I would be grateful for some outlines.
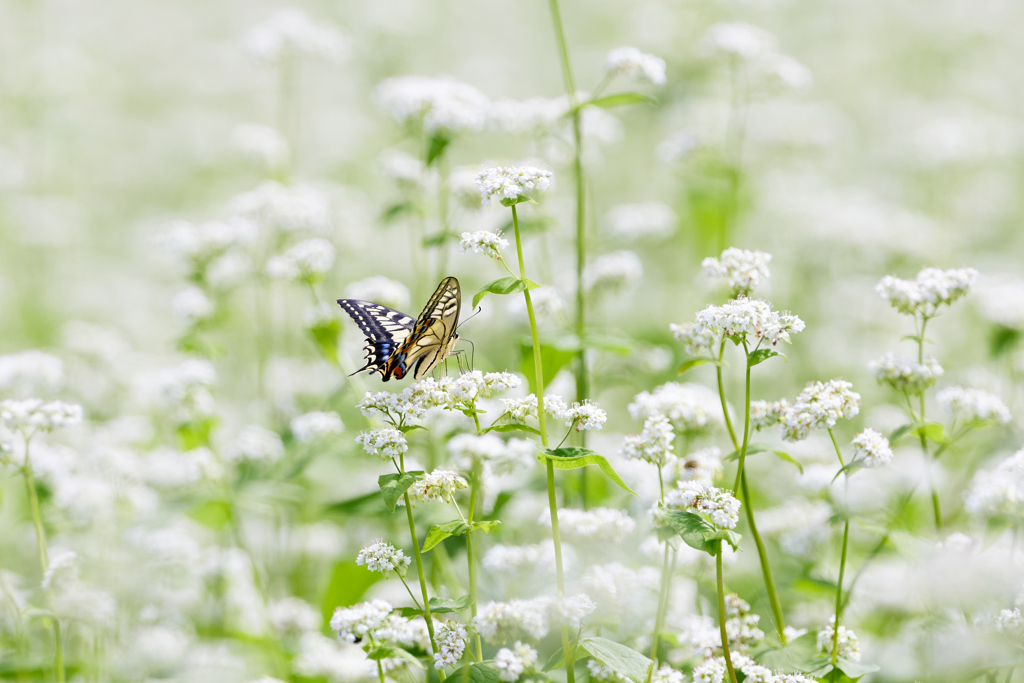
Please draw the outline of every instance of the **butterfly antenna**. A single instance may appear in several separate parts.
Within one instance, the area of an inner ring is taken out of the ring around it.
[[[471,315],[459,323],[456,329],[459,329],[464,324],[470,320],[478,315],[482,310],[482,306],[478,306],[475,310]]]

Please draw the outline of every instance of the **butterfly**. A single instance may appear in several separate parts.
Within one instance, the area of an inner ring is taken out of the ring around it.
[[[398,311],[375,303],[353,299],[340,299],[336,301],[366,336],[366,364],[352,375],[367,370],[380,373],[384,382],[392,378],[402,379],[413,367],[413,377],[418,380],[428,374],[452,353],[459,336],[456,331],[461,307],[461,294],[458,280],[452,276],[442,280],[418,317],[414,318]]]

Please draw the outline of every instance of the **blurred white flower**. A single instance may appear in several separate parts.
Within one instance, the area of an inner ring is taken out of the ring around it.
[[[666,238],[676,231],[679,220],[675,211],[669,206],[660,202],[645,202],[633,204],[623,204],[612,208],[604,217],[604,223],[611,234],[623,240],[635,240],[645,238]]]
[[[349,298],[363,300],[381,304],[388,307],[401,310],[409,306],[410,302],[410,294],[408,288],[400,282],[383,276],[373,276],[362,280],[350,283],[345,290],[344,297]]]
[[[1024,448],[1004,459],[993,470],[980,470],[974,474],[963,496],[966,510],[973,515],[981,515],[990,516],[1000,514],[1011,516],[1017,516],[1024,513]]]
[[[508,602],[488,602],[480,607],[474,621],[477,630],[484,639],[491,643],[505,643],[526,638],[537,641],[548,633],[548,622],[547,615],[549,598],[538,598],[531,600],[514,599]]]
[[[479,190],[476,184],[476,178],[482,169],[477,166],[460,166],[453,168],[445,182],[450,195],[461,208],[475,211],[481,207]]]
[[[337,632],[340,639],[347,642],[354,643],[369,635],[381,627],[393,608],[388,602],[381,600],[374,600],[353,605],[352,607],[336,609],[330,621],[331,628]]]
[[[172,302],[172,308],[174,315],[190,324],[194,324],[211,318],[215,312],[215,306],[202,289],[194,285],[176,294]]]
[[[983,280],[979,285],[977,299],[978,307],[982,316],[995,324],[1016,330],[1024,331],[1024,280],[1014,276],[1003,276]]]
[[[368,677],[377,675],[376,662],[367,659],[365,653],[359,648],[347,648],[336,640],[314,632],[303,634],[299,642],[299,650],[292,664],[292,668],[298,675],[310,678],[323,678],[336,683],[354,683],[366,681]]]
[[[268,615],[273,628],[281,634],[292,633],[300,634],[319,631],[322,623],[321,612],[305,601],[295,597],[288,597],[283,599],[274,601],[268,605]]]
[[[395,182],[401,192],[415,194],[429,191],[434,183],[434,176],[426,167],[422,160],[396,149],[385,149],[378,157],[376,163],[376,170],[383,176]]]
[[[880,297],[886,300],[902,314],[933,316],[941,305],[948,305],[968,294],[978,277],[978,272],[972,268],[952,269],[944,271],[937,268],[924,268],[918,274],[915,280],[903,280],[890,275],[885,276],[876,286],[875,290]]]
[[[0,425],[12,431],[21,432],[27,439],[36,434],[74,426],[82,421],[83,411],[80,405],[57,401],[45,402],[41,399],[32,398],[30,399],[8,399],[0,402]]]
[[[724,427],[721,404],[717,393],[701,385],[689,383],[681,384],[674,382],[669,382],[655,388],[653,392],[644,391],[638,394],[627,408],[634,420],[645,419],[655,415],[662,415],[670,419],[679,431],[699,431],[717,427]]]
[[[300,9],[288,8],[278,11],[263,23],[252,28],[245,37],[243,43],[245,50],[254,57],[264,62],[275,63],[300,55],[315,56],[334,63],[342,61],[347,51],[347,41],[334,25],[324,22],[317,22]]]
[[[566,303],[556,288],[549,286],[541,286],[530,290],[534,312],[538,319],[551,319],[563,314],[566,308]],[[528,320],[528,314],[524,297],[509,297],[507,308],[509,315],[520,320]]]
[[[676,463],[676,469],[681,480],[693,480],[700,481],[710,484],[723,473],[722,451],[717,447],[709,447],[689,453],[678,459]]]
[[[494,233],[482,230],[473,232],[463,232],[460,236],[460,253],[465,253],[468,249],[476,253],[480,253],[495,259],[501,260],[501,255],[500,250],[506,248],[509,244],[508,240],[501,238],[501,231]]]
[[[966,423],[971,423],[991,421],[1000,424],[1008,424],[1011,420],[1011,415],[1008,409],[999,397],[985,391],[956,386],[943,389],[936,394],[936,400],[942,408],[956,419]]]
[[[179,219],[168,224],[158,239],[158,243],[166,250],[197,267],[205,267],[233,247],[245,248],[251,246],[256,239],[257,227],[253,222],[243,217],[236,216],[224,221],[208,221],[197,224]]]
[[[418,125],[431,134],[448,135],[481,130],[486,123],[489,100],[474,87],[446,76],[431,78],[416,76],[404,76],[385,80],[374,90],[374,99],[378,106],[400,124],[409,125]]]
[[[749,296],[762,282],[770,277],[768,266],[771,260],[771,255],[760,251],[752,251],[735,248],[729,248],[722,252],[720,259],[712,257],[705,258],[702,262],[702,266],[709,277],[713,279],[727,280],[728,287],[732,290],[734,298],[742,295]]]
[[[520,641],[516,641],[512,648],[501,648],[495,656],[494,667],[499,671],[499,681],[515,683],[523,673],[533,672],[535,667],[538,663],[538,654],[536,650]]]
[[[271,278],[299,280],[314,282],[322,278],[334,265],[336,254],[335,247],[324,238],[313,238],[299,243],[289,249],[282,255],[272,257],[268,260],[265,271]]]
[[[673,452],[675,435],[670,420],[662,414],[649,415],[645,420],[642,431],[639,435],[630,435],[625,437],[619,453],[627,459],[638,459],[643,460],[659,467],[663,467],[676,460]]]
[[[325,233],[330,229],[332,222],[330,207],[327,197],[319,190],[306,185],[294,185],[286,186],[274,181],[266,181],[253,190],[236,196],[229,203],[227,208],[230,213],[248,218],[269,229],[285,232],[300,232]]]
[[[861,458],[867,467],[876,467],[889,464],[893,458],[888,439],[874,429],[867,428],[855,436],[852,442],[854,447],[856,458]]]
[[[541,134],[553,132],[568,110],[569,104],[566,96],[549,99],[538,97],[520,101],[506,99],[491,101],[488,110],[488,126],[493,129],[512,134],[536,133]]]
[[[344,425],[336,412],[322,412],[314,411],[293,418],[290,423],[290,429],[295,439],[301,443],[310,443],[324,437],[339,434],[344,431]]]
[[[609,52],[606,59],[606,69],[608,73],[621,76],[638,81],[645,81],[660,86],[666,83],[665,70],[666,66],[664,60],[656,56],[644,53],[633,47],[625,47],[615,49]]]
[[[786,399],[782,399],[772,402],[761,400],[751,401],[750,410],[750,418],[752,427],[759,431],[768,427],[778,424],[782,416],[790,405]]]
[[[399,457],[408,450],[408,444],[402,432],[393,428],[379,428],[374,430],[360,433],[355,440],[360,444],[367,453],[378,457],[385,461]]]
[[[585,267],[583,274],[583,287],[587,292],[604,291],[613,291],[627,288],[637,283],[643,277],[643,265],[641,259],[635,252],[622,250],[602,255],[596,258]]]
[[[869,368],[875,375],[878,382],[889,384],[893,389],[915,395],[934,385],[944,372],[937,360],[931,357],[925,358],[923,363],[918,363],[911,359],[897,356],[890,352],[882,357],[869,363]]]
[[[400,577],[404,577],[412,559],[405,556],[404,552],[393,545],[382,540],[377,540],[361,549],[356,560],[356,565],[365,566],[370,572],[378,572],[386,576],[392,571],[396,572]]]
[[[591,543],[597,542],[606,543],[617,543],[635,530],[636,523],[625,511],[602,507],[586,510],[567,508],[559,509],[557,514],[562,538],[570,542]],[[546,509],[537,521],[541,524],[551,527],[550,512]]]
[[[280,436],[275,432],[264,428],[258,425],[248,425],[241,430],[236,438],[224,450],[226,459],[233,462],[247,462],[271,464],[278,461],[284,454],[285,450]]]
[[[408,490],[410,500],[445,502],[452,502],[452,496],[455,490],[469,488],[468,481],[453,470],[443,468],[434,470],[412,484]]]
[[[231,142],[236,149],[249,159],[271,170],[281,169],[287,165],[290,157],[290,149],[287,141],[280,131],[272,127],[260,124],[250,123],[244,123],[236,126],[231,133]]]
[[[858,637],[853,631],[844,626],[840,625],[838,629],[837,644],[838,656],[854,662],[860,661],[861,655]],[[830,656],[833,652],[833,640],[836,635],[835,625],[836,619],[832,614],[828,625],[817,633],[818,650]]]
[[[831,429],[840,418],[850,419],[859,413],[860,395],[852,390],[852,384],[843,380],[835,379],[824,382],[811,382],[798,396],[794,402],[786,407],[780,416],[783,438],[787,441],[799,441],[808,437],[811,429]]]
[[[550,171],[532,166],[513,166],[489,168],[479,173],[476,180],[483,204],[490,204],[494,198],[502,200],[516,200],[532,191],[540,192],[548,189],[551,183],[552,175]]]
[[[452,620],[447,620],[435,633],[438,650],[434,655],[434,668],[439,670],[456,665],[463,655],[465,650],[468,633],[465,627],[459,622]]]
[[[19,353],[0,356],[0,393],[7,395],[23,396],[51,394],[63,388],[65,381],[64,362],[55,356],[39,351],[31,350]]]
[[[751,62],[775,53],[777,46],[777,39],[770,33],[753,25],[738,22],[734,23],[717,23],[708,28],[699,43],[699,48],[702,53],[710,57],[733,59]]]

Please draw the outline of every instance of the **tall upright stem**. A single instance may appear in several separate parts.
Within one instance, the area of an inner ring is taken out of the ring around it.
[[[25,461],[22,471],[25,482],[27,496],[29,500],[36,535],[41,571],[44,577],[49,568],[48,551],[45,530],[43,523],[40,504],[34,481],[30,457],[30,438],[25,438]],[[47,595],[50,606],[52,627],[55,647],[54,654],[54,669],[58,683],[63,683],[66,679],[63,659],[61,629],[56,609],[55,598],[52,589],[47,588]]]
[[[932,475],[929,475],[929,483],[931,494],[933,512],[936,528],[941,531],[942,527],[942,517],[938,493]],[[924,337],[927,324],[929,318],[923,314],[920,333],[917,339],[918,345],[918,363],[923,365],[924,357]],[[926,408],[925,393],[922,389],[920,396],[920,422],[925,422],[925,412]],[[929,458],[929,453],[924,429],[920,429],[920,441],[922,450],[926,458]]]
[[[744,429],[742,443],[739,453],[738,467],[735,482],[733,488],[733,495],[738,494],[744,469],[745,461],[749,440],[750,428],[750,390],[751,368],[748,357],[746,366],[745,377],[745,406]]]
[[[534,359],[535,381],[538,403],[538,418],[541,441],[544,447],[548,448],[548,440],[544,401],[544,389],[543,368],[537,323],[529,288],[523,291],[530,325]],[[553,463],[550,459],[546,459],[546,470],[549,508],[555,554],[557,585],[557,596],[561,599],[565,595],[564,573],[558,516]],[[572,651],[570,647],[568,625],[564,623],[561,628],[561,635],[564,656],[567,664],[567,683],[575,683]],[[512,214],[520,278],[526,280],[524,256],[516,206],[512,205]]]
[[[728,637],[726,627],[726,616],[722,556],[722,541],[718,541],[718,551],[716,554],[716,573],[719,619],[721,643],[722,644],[723,654],[731,683],[737,683],[737,679],[731,659],[731,656],[728,644]]]
[[[834,627],[832,646],[831,664],[835,665],[838,657],[838,639],[843,601],[842,601],[844,577],[848,546],[849,526],[849,511],[844,509],[845,520],[839,573],[837,585]],[[837,441],[831,428],[828,432],[835,449],[841,467],[846,467]],[[849,474],[844,474],[844,484],[847,489]]]
[[[477,570],[472,538],[472,523],[474,519],[477,503],[478,494],[482,473],[479,464],[475,463],[473,469],[470,500],[468,514],[468,521],[471,528],[467,531],[466,536],[470,602],[471,615],[474,620],[477,615]],[[479,631],[475,631],[474,636],[478,660],[483,661],[482,640]]]

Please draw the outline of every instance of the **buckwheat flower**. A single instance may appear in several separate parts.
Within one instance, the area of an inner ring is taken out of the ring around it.
[[[567,427],[575,422],[577,431],[599,430],[607,420],[607,413],[602,409],[588,399],[581,403],[574,403],[566,410],[564,415]]]
[[[424,403],[425,396],[422,392],[418,392],[410,386],[399,393],[394,393],[385,391],[376,393],[367,392],[358,405],[364,416],[372,417],[380,412],[390,422],[397,424],[407,420],[418,418],[424,415],[429,406]]]
[[[468,636],[466,628],[460,623],[453,620],[445,621],[443,626],[434,633],[438,648],[438,652],[434,654],[434,665],[436,670],[442,670],[447,667],[456,665],[464,653]]]
[[[638,255],[631,251],[616,251],[596,258],[584,268],[583,277],[583,287],[587,292],[620,290],[630,286],[639,281],[643,275],[643,267],[642,262]]]
[[[37,433],[43,433],[74,426],[83,420],[83,411],[80,405],[56,401],[46,402],[34,398],[32,399],[8,399],[0,402],[0,425],[11,431],[21,432],[26,439]]]
[[[1010,413],[999,397],[982,390],[965,388],[960,386],[953,386],[939,391],[936,396],[937,401],[941,407],[955,418],[966,423],[983,422],[991,421],[1000,424],[1008,424],[1011,419]]]
[[[404,76],[385,80],[374,90],[374,99],[378,107],[387,113],[398,123],[411,126],[421,126],[427,133],[450,136],[458,133],[481,130],[486,123],[489,99],[474,87],[449,77],[430,78],[415,76]]]
[[[357,436],[356,440],[369,455],[374,455],[385,461],[399,457],[408,450],[408,443],[400,430],[394,428],[384,427],[361,433]]]
[[[486,397],[489,392],[487,384],[481,371],[468,371],[453,380],[448,388],[448,393],[455,403],[470,407],[474,405],[478,398]]]
[[[321,626],[322,618],[320,611],[301,599],[294,597],[288,597],[281,600],[271,602],[268,606],[268,617],[275,630],[281,633],[297,633],[318,632]]]
[[[705,33],[699,43],[699,48],[702,53],[710,57],[755,61],[776,52],[777,41],[773,35],[763,29],[744,23],[723,23],[713,24]]]
[[[233,247],[249,247],[257,237],[257,226],[251,221],[241,217],[234,217],[226,221],[211,221],[200,223],[192,223],[181,220],[172,221],[165,229],[158,239],[160,246],[197,268],[205,267],[215,259],[222,256]]]
[[[528,672],[532,673],[538,662],[538,654],[536,650],[520,641],[516,641],[512,648],[501,648],[497,653],[494,660],[494,667],[499,671],[499,681],[515,683],[521,675]]]
[[[478,174],[476,182],[481,195],[483,204],[491,204],[493,199],[514,201],[532,191],[541,192],[549,188],[553,176],[550,171],[532,166],[513,167],[496,167],[485,170]]]
[[[331,628],[338,633],[339,638],[343,641],[354,643],[371,634],[381,627],[393,609],[392,605],[382,600],[376,599],[371,601],[357,604],[350,607],[336,609],[330,621]]]
[[[431,646],[430,637],[425,620],[421,616],[414,619],[408,619],[398,614],[393,613],[387,617],[383,626],[376,631],[376,636],[382,641],[389,641],[406,648],[418,648],[422,650],[430,650]],[[441,628],[442,624],[435,619],[433,623],[435,631]]]
[[[606,70],[609,74],[623,76],[635,81],[645,81],[660,86],[666,84],[665,67],[665,61],[659,57],[641,52],[638,48],[624,47],[615,49],[609,52],[606,59]]]
[[[1004,459],[992,470],[980,470],[974,474],[964,494],[965,508],[970,514],[988,516],[997,515],[1018,516],[1024,513],[1024,448],[1009,457]]]
[[[505,443],[493,433],[479,434],[462,433],[451,438],[448,443],[448,449],[454,463],[459,467],[465,469],[472,469],[474,462],[489,462],[504,459],[506,452]]]
[[[855,436],[852,442],[855,450],[855,458],[862,458],[867,467],[876,467],[888,464],[892,461],[893,454],[890,448],[888,439],[874,429],[867,428]]]
[[[735,248],[729,248],[723,251],[719,259],[712,257],[705,258],[702,262],[702,266],[709,277],[714,279],[726,280],[735,297],[742,295],[749,296],[762,282],[770,277],[768,266],[771,260],[771,255],[760,251],[752,251]]]
[[[752,662],[740,667],[740,671],[744,674],[744,683],[776,683],[777,679],[771,669]]]
[[[869,368],[874,374],[879,383],[889,384],[893,389],[915,395],[919,394],[936,383],[937,379],[943,375],[944,371],[935,358],[927,357],[922,364],[911,359],[897,356],[890,352],[878,359],[869,363]]]
[[[452,502],[452,495],[455,490],[469,488],[467,480],[454,471],[447,469],[436,469],[414,483],[408,490],[411,499],[422,501]]]
[[[590,679],[593,683],[630,683],[630,679],[622,675],[615,672],[614,670],[595,659],[589,659],[587,662],[587,667]]]
[[[686,481],[699,481],[710,484],[723,473],[722,452],[718,447],[708,447],[688,454],[677,461],[677,471],[680,479]]]
[[[797,316],[784,312],[773,311],[770,304],[762,300],[753,300],[742,296],[720,306],[710,306],[697,313],[695,325],[696,329],[691,335],[711,332],[716,339],[723,336],[733,340],[741,340],[753,345],[766,341],[774,346],[780,341],[790,343],[790,334],[801,332],[806,324]]]
[[[751,425],[758,431],[779,423],[781,416],[790,405],[784,398],[774,402],[759,400],[751,401],[750,411],[751,421]]]
[[[698,356],[710,353],[713,346],[718,343],[718,330],[693,323],[679,324],[671,323],[669,328],[675,339],[681,342],[686,352],[692,356]]]
[[[622,240],[635,240],[645,238],[666,238],[676,231],[679,221],[677,214],[670,206],[660,202],[645,202],[633,204],[625,204],[614,207],[604,216],[604,223],[609,233]]]
[[[245,50],[259,60],[270,63],[275,63],[294,55],[307,55],[319,57],[329,62],[336,63],[342,61],[347,51],[347,41],[335,27],[329,23],[316,21],[303,11],[293,8],[279,10],[263,23],[253,27],[245,37],[243,43]]]
[[[844,626],[840,625],[838,631],[838,656],[854,662],[860,661],[862,655],[859,646],[859,639],[853,631]],[[833,653],[833,639],[835,635],[835,615],[831,615],[828,626],[818,632],[817,637],[817,645],[819,650],[829,656]]]
[[[819,382],[810,383],[800,394],[794,403],[788,406],[781,414],[779,422],[782,426],[783,439],[789,441],[799,441],[807,438],[811,429],[831,429],[840,418],[849,419],[859,414],[860,395],[852,390],[852,384],[843,380],[833,379],[825,383]]]
[[[547,608],[546,600],[520,600],[516,599],[508,602],[488,602],[481,606],[474,620],[474,624],[481,637],[491,643],[504,643],[528,638],[534,640],[542,639],[548,633]]]
[[[668,664],[662,666],[654,672],[651,679],[651,683],[684,683],[684,676],[682,672],[672,669]]]
[[[292,667],[295,673],[302,677],[323,679],[336,682],[343,682],[364,680],[377,675],[376,663],[366,658],[366,654],[358,648],[343,645],[333,638],[329,638],[318,633],[305,633],[299,641],[299,650],[292,663]],[[386,660],[381,660],[382,667]]]
[[[284,455],[284,446],[280,437],[277,433],[257,425],[250,425],[243,428],[235,440],[225,448],[225,457],[231,462],[275,463]]]
[[[172,301],[172,310],[175,316],[190,324],[194,324],[208,319],[213,316],[215,309],[214,305],[200,287],[191,286],[178,293]]]
[[[620,452],[622,456],[628,459],[639,459],[659,467],[666,466],[675,460],[673,441],[675,436],[671,421],[663,415],[656,414],[646,418],[643,429],[639,435],[625,436]]]
[[[404,577],[412,559],[405,556],[403,551],[382,540],[377,540],[361,549],[356,560],[356,565],[366,566],[368,570],[380,573],[386,577],[392,571],[396,572],[400,577]]]
[[[268,228],[285,232],[301,232],[324,233],[329,229],[332,223],[330,205],[326,196],[319,190],[306,185],[283,185],[275,181],[266,181],[253,190],[236,196],[229,202],[228,211],[235,215],[244,217]]]
[[[385,149],[378,157],[375,164],[375,168],[378,174],[394,182],[403,194],[414,195],[430,191],[432,187],[436,185],[436,176],[426,166],[422,160],[396,149]]]
[[[722,683],[727,671],[725,660],[721,657],[715,657],[704,662],[694,667],[691,674],[694,683]]]
[[[290,430],[295,439],[301,443],[310,443],[318,439],[339,434],[344,431],[344,425],[336,412],[322,412],[314,411],[293,418],[290,423]]]
[[[995,626],[997,631],[1016,634],[1024,629],[1024,621],[1019,608],[1014,608],[1013,610],[1007,609],[1000,610],[1000,614],[997,618]]]
[[[948,305],[968,294],[979,276],[974,268],[951,269],[944,271],[937,268],[924,268],[918,274],[915,280],[902,280],[893,276],[886,276],[876,285],[875,290],[881,298],[885,299],[900,312],[912,315],[920,314],[929,316],[933,315],[941,305]]]
[[[562,537],[571,542],[586,542],[617,543],[635,530],[636,523],[625,511],[601,507],[583,510],[573,508],[559,509],[557,514]],[[550,511],[544,511],[537,522],[550,527],[551,525]]]
[[[517,388],[522,385],[522,378],[515,374],[505,371],[503,372],[494,372],[485,374],[484,379],[488,392],[493,393],[493,392],[504,391]]]
[[[633,402],[628,405],[628,410],[633,419],[645,419],[654,415],[662,415],[668,418],[679,432],[699,432],[715,427],[724,427],[721,405],[717,393],[699,384],[668,382],[658,387],[652,392],[645,391],[636,395]]]
[[[53,548],[50,553],[49,565],[42,578],[41,586],[45,590],[73,587],[79,581],[79,560],[76,552],[60,548]]]
[[[40,351],[31,350],[18,353],[0,356],[0,393],[21,397],[32,395],[44,395],[59,391],[65,384],[64,362],[57,357]]]
[[[502,398],[506,413],[516,422],[525,423],[528,417],[538,417],[538,399],[533,393],[521,399],[514,399]],[[545,396],[545,413],[556,419],[563,419],[568,409],[564,399],[554,394]]]
[[[250,123],[236,125],[231,134],[231,141],[234,148],[250,159],[272,170],[283,168],[288,163],[290,156],[290,149],[287,141],[280,131],[272,127],[265,125]]]
[[[665,506],[671,509],[679,509],[703,515],[715,525],[721,528],[730,529],[734,528],[738,522],[738,512],[740,508],[740,502],[727,490],[717,488],[701,481],[677,481],[677,487],[666,494],[665,501]]]
[[[323,238],[313,238],[299,243],[288,250],[282,255],[273,257],[267,261],[266,273],[273,278],[282,279],[301,280],[311,282],[318,282],[334,265],[336,254],[335,246]]]
[[[496,233],[482,230],[474,232],[463,232],[460,236],[460,253],[465,253],[468,249],[476,253],[480,253],[495,259],[501,260],[501,249],[508,247],[509,242],[501,237],[500,231]]]
[[[1024,329],[1024,280],[1013,276],[998,276],[984,279],[979,287],[977,299],[979,312],[984,318],[997,325],[1019,331]]]
[[[410,306],[410,293],[407,287],[400,282],[383,276],[373,276],[362,280],[350,283],[344,291],[345,298],[357,299],[376,303],[400,310]]]

